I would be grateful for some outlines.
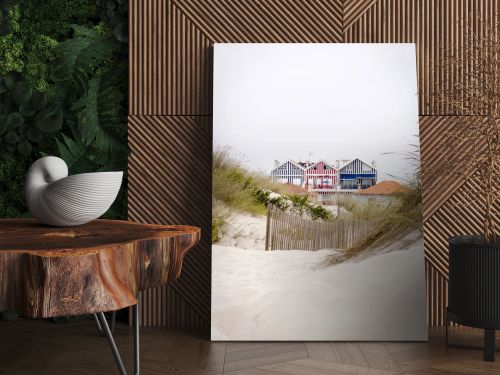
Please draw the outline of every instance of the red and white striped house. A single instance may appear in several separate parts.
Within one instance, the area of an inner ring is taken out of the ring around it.
[[[306,168],[305,173],[305,187],[311,189],[333,189],[337,186],[338,178],[338,173],[336,168],[331,164],[323,160],[321,160]]]

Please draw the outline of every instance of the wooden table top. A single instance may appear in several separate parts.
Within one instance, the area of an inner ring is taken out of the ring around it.
[[[50,254],[56,254],[55,250],[64,250],[70,253],[83,252],[91,252],[111,246],[130,243],[141,240],[170,238],[184,235],[191,236],[197,236],[200,232],[200,228],[190,226],[174,225],[164,225],[146,224],[128,221],[99,219],[83,225],[70,227],[52,227],[41,224],[34,219],[0,219],[0,252],[13,252],[32,253],[37,255]]]
[[[105,311],[111,311],[134,305],[139,291],[164,285],[177,279],[181,273],[183,257],[199,242],[201,228],[178,225],[159,225],[113,220],[95,220],[85,225],[70,227],[48,227],[32,219],[0,219],[0,311],[15,310],[28,317],[48,317],[84,314]]]

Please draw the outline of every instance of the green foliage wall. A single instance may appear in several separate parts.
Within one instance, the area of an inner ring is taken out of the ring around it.
[[[2,0],[0,9],[0,217],[27,216],[24,200],[24,177],[31,163],[43,155],[55,155],[64,159],[68,165],[71,173],[117,170],[125,171],[128,152],[127,145],[128,29],[128,0]],[[105,216],[115,218],[126,218],[126,173],[119,197]]]

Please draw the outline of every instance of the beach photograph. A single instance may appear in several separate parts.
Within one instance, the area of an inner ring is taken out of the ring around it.
[[[214,48],[214,125],[212,180],[212,301],[211,339],[216,340],[295,340],[418,341],[427,339],[423,247],[415,53],[414,45],[302,45],[216,44]]]

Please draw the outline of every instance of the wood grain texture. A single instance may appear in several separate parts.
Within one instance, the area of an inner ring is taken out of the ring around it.
[[[27,317],[41,318],[83,314],[116,310],[136,304],[137,291],[168,284],[180,276],[184,255],[200,240],[200,229],[196,227],[151,225],[123,221],[95,220],[82,226],[54,228],[42,225],[32,219],[1,219],[0,224],[0,311],[15,310]]]
[[[349,345],[352,352],[364,360],[353,361],[350,355],[339,357],[327,355],[317,359],[316,350],[309,351],[310,343],[305,343],[308,351],[304,352],[304,343],[272,342],[253,343],[243,342],[211,342],[207,340],[207,329],[163,328],[141,330],[141,375],[345,375],[427,375],[431,374],[452,375],[494,375],[500,372],[500,362],[482,362],[482,351],[446,348],[444,344],[444,328],[430,328],[429,342],[407,343],[313,343],[326,346]],[[94,322],[90,320],[81,320],[55,325],[48,320],[30,320],[21,321],[0,321],[0,331],[2,335],[0,342],[0,375],[19,375],[107,375],[118,373],[105,340],[97,335]],[[117,345],[121,351],[127,367],[131,366],[132,348],[130,344],[132,332],[126,325],[118,321],[114,335]],[[457,327],[450,327],[450,338],[454,343],[477,345],[482,345],[482,330]],[[233,353],[240,353],[234,358]],[[500,345],[499,337],[496,345]]]
[[[263,0],[249,1],[227,0],[132,0],[130,16],[130,104],[131,160],[130,182],[136,189],[129,204],[130,217],[136,220],[167,223],[179,220],[208,228],[210,218],[209,187],[198,187],[195,192],[205,199],[188,210],[177,211],[175,200],[182,201],[188,198],[176,196],[176,181],[191,175],[176,165],[183,162],[173,150],[189,148],[194,141],[190,137],[197,137],[203,142],[210,131],[212,108],[212,42],[278,42],[412,43],[416,45],[422,156],[429,164],[439,162],[440,151],[437,147],[447,125],[449,109],[432,101],[432,94],[440,89],[439,82],[455,77],[444,77],[443,73],[434,69],[442,55],[444,46],[458,50],[464,45],[464,35],[459,21],[471,16],[491,17],[500,13],[500,2],[488,0],[343,0]],[[447,235],[477,232],[481,216],[480,205],[456,208],[456,199],[465,199],[473,181],[465,184],[457,178],[442,179],[443,188],[424,196],[424,228],[430,325],[442,325],[446,303],[447,263]],[[210,324],[210,287],[201,285],[210,281],[209,244],[207,240],[186,267],[186,276],[172,287],[141,294],[150,324]],[[194,152],[190,157],[202,164],[211,162],[211,147]],[[147,165],[151,160],[159,162],[153,176],[145,176]],[[173,203],[164,198],[175,196]],[[170,145],[170,134],[175,134]]]

